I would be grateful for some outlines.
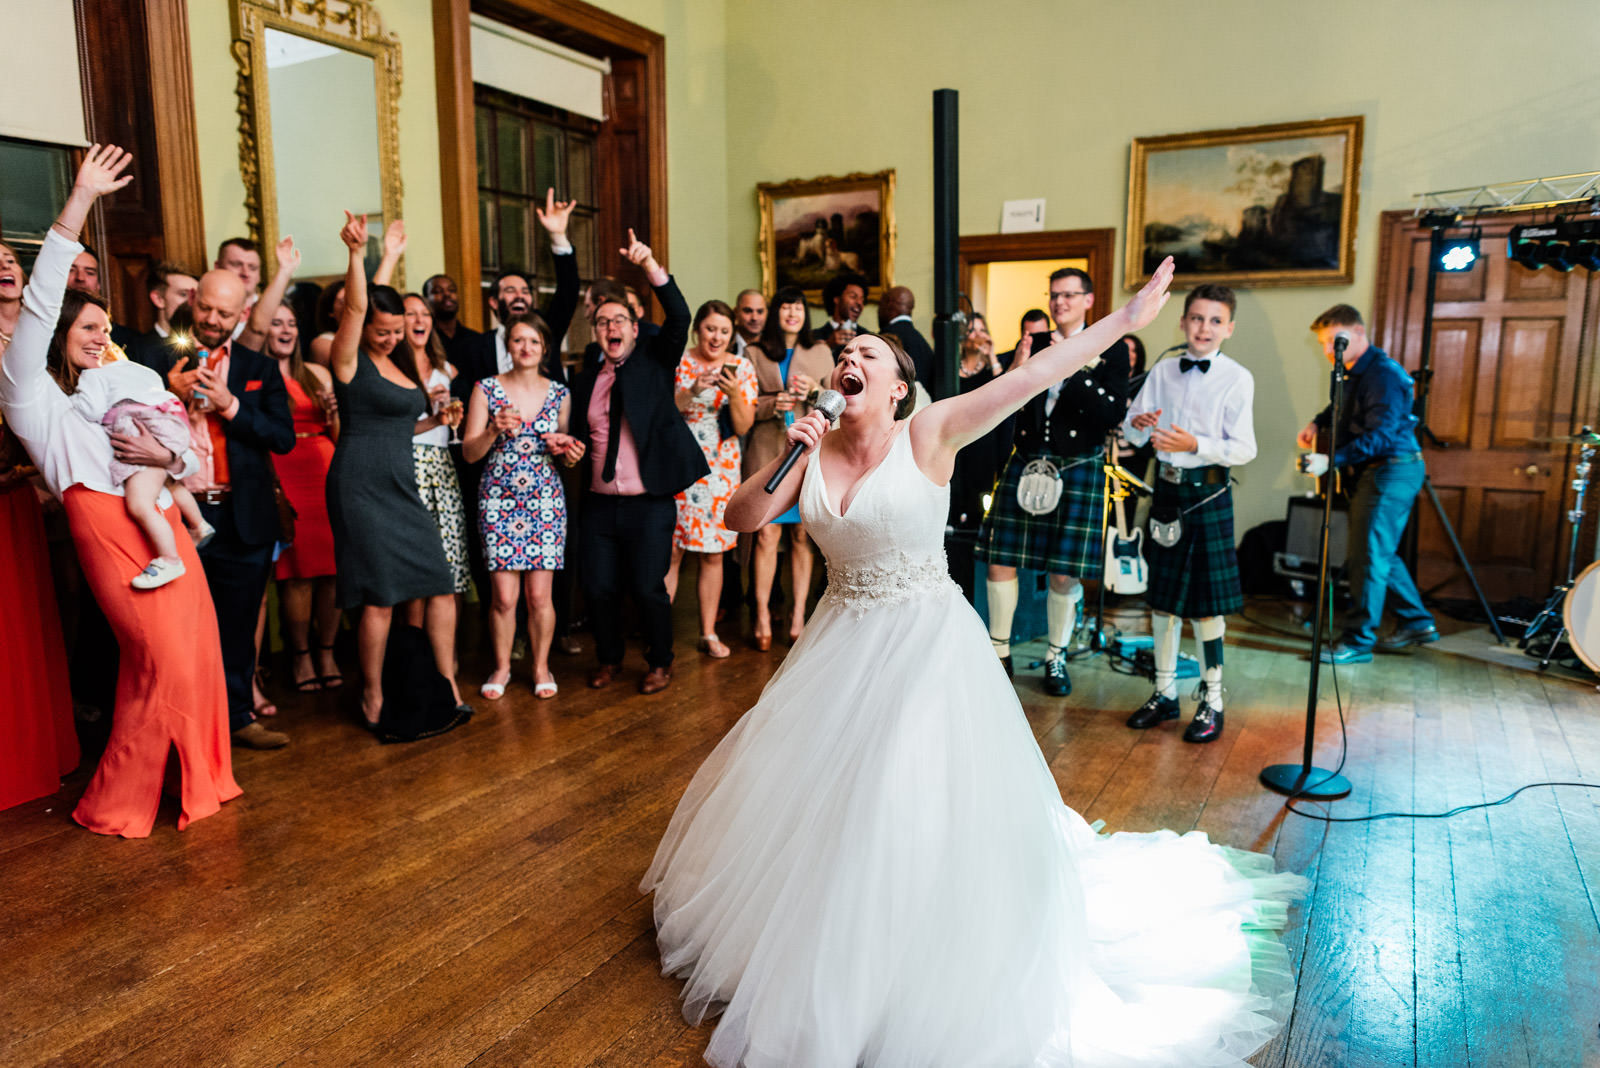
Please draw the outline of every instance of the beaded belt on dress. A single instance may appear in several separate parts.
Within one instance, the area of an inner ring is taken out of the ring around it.
[[[941,553],[917,558],[903,552],[858,563],[828,563],[826,599],[834,599],[860,613],[869,608],[884,607],[955,587],[949,573],[945,554]]]

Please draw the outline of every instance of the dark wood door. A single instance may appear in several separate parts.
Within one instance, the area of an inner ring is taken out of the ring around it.
[[[1572,470],[1577,451],[1536,439],[1566,434],[1593,419],[1596,298],[1600,284],[1586,271],[1528,270],[1505,256],[1505,233],[1523,218],[1505,216],[1482,223],[1481,255],[1469,272],[1439,274],[1434,310],[1431,389],[1425,418],[1435,440],[1423,439],[1429,476],[1490,600],[1523,596],[1543,599],[1566,564]],[[1430,236],[1406,213],[1385,213],[1375,340],[1415,374],[1421,355]],[[1470,598],[1471,594],[1435,512],[1425,496],[1419,500],[1417,580],[1426,594]],[[1580,543],[1579,566],[1588,563],[1593,545]]]

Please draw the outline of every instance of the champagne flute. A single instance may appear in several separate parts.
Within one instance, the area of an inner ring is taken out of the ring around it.
[[[460,399],[453,396],[445,404],[445,409],[454,421],[451,428],[450,444],[461,444],[460,426],[464,405]]]

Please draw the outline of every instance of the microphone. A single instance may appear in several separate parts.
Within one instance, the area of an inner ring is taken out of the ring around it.
[[[1347,331],[1340,331],[1335,335],[1334,344],[1334,352],[1336,357],[1342,357],[1351,341],[1351,334]]]
[[[821,390],[814,405],[814,410],[823,414],[830,426],[836,423],[845,408],[845,397],[835,390]],[[772,494],[783,481],[805,450],[803,443],[795,442],[774,475],[767,482],[764,488],[767,493]]]

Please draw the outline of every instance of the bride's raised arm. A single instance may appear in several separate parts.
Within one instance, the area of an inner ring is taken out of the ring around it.
[[[918,415],[913,426],[920,440],[950,453],[983,436],[1036,395],[1073,374],[1107,349],[1121,336],[1150,324],[1165,304],[1175,267],[1169,256],[1157,269],[1142,289],[1126,304],[1088,328],[1033,355],[1011,370],[976,390],[936,402]]]

